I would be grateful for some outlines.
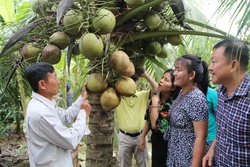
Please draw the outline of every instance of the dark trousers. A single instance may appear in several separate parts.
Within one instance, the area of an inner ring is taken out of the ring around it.
[[[167,142],[163,139],[163,135],[160,131],[156,130],[152,130],[151,140],[152,144],[152,167],[166,167],[167,151]]]

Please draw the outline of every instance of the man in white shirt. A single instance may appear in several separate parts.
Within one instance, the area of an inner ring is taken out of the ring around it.
[[[54,98],[58,93],[60,82],[56,75],[54,68],[50,63],[40,62],[28,67],[25,71],[25,76],[32,88],[32,98],[28,105],[26,117],[26,131],[28,148],[30,167],[73,167],[71,152],[80,142],[83,136],[89,134],[90,132],[86,124],[86,118],[90,115],[91,107],[87,100],[88,94],[86,90],[86,84],[83,86],[81,95],[78,98],[67,110],[57,107]],[[66,126],[75,121],[70,128]]]

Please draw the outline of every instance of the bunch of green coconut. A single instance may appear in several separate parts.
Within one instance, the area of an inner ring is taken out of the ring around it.
[[[70,44],[72,39],[77,39],[72,54],[76,55],[80,54],[91,61],[101,60],[109,61],[106,63],[115,76],[115,84],[108,82],[110,81],[109,76],[105,73],[94,71],[87,77],[87,89],[93,92],[101,93],[100,102],[104,111],[109,111],[115,109],[119,104],[122,96],[131,96],[135,94],[136,90],[136,83],[130,78],[135,72],[140,73],[143,69],[145,57],[136,53],[128,54],[126,46],[120,48],[110,49],[107,53],[107,46],[104,42],[104,39],[115,30],[116,22],[116,18],[114,14],[110,9],[100,8],[95,11],[95,14],[90,17],[87,13],[80,13],[72,9],[68,10],[64,16],[62,21],[63,27],[62,31],[57,31],[52,34],[49,39],[49,43],[45,46],[40,45],[37,43],[28,43],[23,47],[22,52],[24,59],[32,63],[41,60],[52,64],[56,64],[60,61],[61,55],[61,51],[67,48]],[[182,41],[180,36],[167,36],[160,40],[159,38],[143,40],[143,45],[139,48],[145,54],[151,56],[157,56],[161,58],[167,58],[167,42],[173,45],[179,45]],[[137,32],[150,31],[166,31],[168,26],[163,20],[162,16],[158,15],[154,8],[150,8],[143,17],[143,28],[139,28]],[[52,8],[48,8],[46,5],[47,0],[32,0],[32,10],[38,14],[42,14],[45,10],[47,12],[52,11]],[[124,0],[126,4],[129,8],[133,8],[142,4],[145,3],[145,0]],[[83,24],[86,18],[91,18],[87,20],[90,22],[91,27],[84,27]]]
[[[56,64],[60,61],[61,57],[61,50],[63,50],[69,46],[71,40],[67,34],[65,32],[61,31],[57,31],[52,34],[49,41],[49,44],[42,48],[41,49],[42,46],[35,42],[31,43],[27,43],[22,49],[22,54],[24,58],[27,62],[33,63],[37,62],[41,57],[42,61],[47,62],[51,64]]]
[[[142,17],[142,24],[138,24],[141,30],[142,28],[143,32],[156,32],[169,31],[172,29],[174,29],[173,24],[171,27],[166,21],[166,16],[165,16],[168,12],[166,8],[167,4],[166,3],[168,2],[164,2],[160,4],[155,6],[144,12],[140,15],[136,17]],[[149,56],[156,56],[160,58],[167,58],[168,56],[168,49],[169,49],[167,45],[168,43],[172,45],[173,46],[177,46],[181,44],[182,42],[182,37],[179,35],[169,35],[165,36],[151,38],[147,38],[141,41],[141,46],[140,46],[143,53]],[[125,0],[130,7],[134,7],[134,5],[141,5],[146,2],[143,0],[135,1],[133,0]]]

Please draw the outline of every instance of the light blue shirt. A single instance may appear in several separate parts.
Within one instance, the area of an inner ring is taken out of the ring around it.
[[[83,136],[89,134],[90,132],[86,124],[86,115],[85,110],[81,109],[80,111],[80,106],[83,100],[81,96],[72,104],[72,106],[65,110],[56,106],[56,103],[53,99],[52,101],[32,91],[33,98],[29,103],[27,110],[26,119],[26,131],[28,148],[30,167],[73,167],[71,152],[80,142]],[[75,123],[72,124],[72,127],[68,128],[67,126],[75,120],[76,119]]]

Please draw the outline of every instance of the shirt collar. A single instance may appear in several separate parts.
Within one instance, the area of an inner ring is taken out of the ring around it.
[[[39,94],[35,92],[32,92],[32,97],[37,100],[41,102],[47,106],[51,109],[53,110],[56,106],[56,102],[53,98],[53,100],[50,100],[46,98],[43,96],[42,96]]]
[[[231,97],[238,96],[244,96],[248,94],[249,92],[250,78],[249,74],[247,73],[243,79],[243,80],[240,85],[238,88],[237,86],[237,88]],[[228,92],[226,92],[227,90],[222,84],[219,89],[219,91],[223,93],[224,95]]]

